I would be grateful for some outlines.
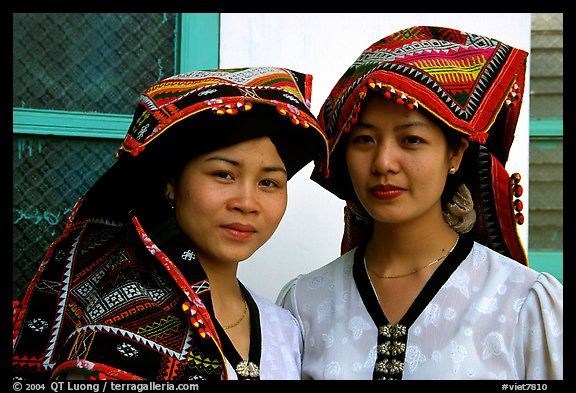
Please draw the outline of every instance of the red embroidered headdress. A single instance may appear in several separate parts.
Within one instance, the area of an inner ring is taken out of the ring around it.
[[[519,115],[526,69],[527,52],[512,47],[495,39],[448,28],[429,26],[416,26],[396,32],[376,42],[364,51],[337,82],[320,110],[319,121],[324,128],[329,142],[329,159],[318,164],[311,178],[347,203],[346,214],[346,229],[342,244],[342,252],[354,247],[360,241],[349,213],[356,206],[355,197],[346,166],[344,154],[348,131],[358,118],[362,101],[369,91],[379,91],[386,97],[411,108],[423,108],[451,129],[466,134],[474,147],[467,154],[474,154],[475,170],[468,173],[465,182],[472,194],[477,217],[473,233],[476,240],[527,265],[526,254],[517,232],[517,224],[523,223],[522,205],[518,198],[522,192],[519,173],[509,176],[504,167],[508,157]]]

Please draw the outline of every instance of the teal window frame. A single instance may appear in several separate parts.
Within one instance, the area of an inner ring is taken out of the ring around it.
[[[48,135],[68,137],[86,137],[123,139],[132,119],[132,115],[88,113],[54,110],[46,110],[13,108],[13,134]],[[181,72],[186,72],[194,70],[218,68],[219,62],[219,45],[220,13],[182,13],[180,17],[180,27],[176,44],[179,49],[176,55],[176,71]]]
[[[529,262],[531,267],[538,271],[545,271],[550,273],[556,277],[561,282],[563,282],[563,250],[557,251],[545,250],[529,249],[528,254]],[[530,138],[563,137],[563,118],[534,118],[529,120]]]

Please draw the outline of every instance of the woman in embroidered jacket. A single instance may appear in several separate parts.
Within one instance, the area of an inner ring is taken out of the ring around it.
[[[523,93],[527,53],[490,38],[442,27],[414,26],[384,38],[367,48],[336,84],[321,109],[319,119],[329,138],[330,152],[329,162],[319,163],[311,178],[346,202],[342,256],[323,267],[288,282],[276,301],[291,311],[300,323],[304,339],[302,373],[304,379],[563,379],[563,287],[552,275],[531,270],[516,229],[523,222],[519,173],[509,175],[504,168],[513,139]]]
[[[152,379],[156,380],[197,379],[300,379],[301,338],[297,323],[290,313],[244,286],[236,277],[238,263],[248,258],[273,235],[286,209],[288,180],[308,162],[327,157],[327,143],[314,116],[309,111],[312,76],[274,66],[189,72],[169,78],[150,87],[142,96],[116,162],[76,204],[63,234],[50,248],[14,316],[13,372],[20,378]]]

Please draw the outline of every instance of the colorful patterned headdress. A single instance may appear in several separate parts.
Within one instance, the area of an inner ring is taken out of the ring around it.
[[[234,115],[252,110],[255,105],[266,105],[276,108],[278,114],[284,116],[294,125],[299,125],[305,128],[311,127],[319,133],[319,127],[316,119],[310,111],[312,76],[286,69],[271,67],[255,67],[253,68],[223,69],[191,72],[170,77],[148,88],[141,97],[131,126],[121,147],[121,151],[126,151],[135,156],[156,138],[165,132],[169,127],[204,111],[208,111],[216,115]],[[198,133],[206,130],[190,131]]]
[[[201,154],[260,136],[269,136],[286,166],[289,178],[311,161],[325,160],[327,156],[327,142],[315,117],[310,111],[312,76],[284,68],[270,67],[243,68],[195,71],[170,77],[151,86],[141,95],[129,130],[117,154],[118,160],[95,184],[83,198],[83,207],[78,213],[94,214],[97,209],[101,215],[114,216],[114,209],[121,213],[136,204],[145,205],[144,197],[150,195],[151,179]]]
[[[349,129],[357,121],[362,101],[370,91],[378,91],[386,97],[414,109],[422,108],[448,127],[467,136],[475,146],[465,154],[474,154],[475,169],[468,174],[465,181],[472,194],[478,219],[473,232],[476,240],[523,263],[527,263],[526,254],[517,232],[517,224],[523,223],[522,205],[518,198],[522,192],[519,173],[509,176],[504,168],[514,137],[524,91],[527,53],[494,39],[449,28],[429,26],[415,26],[394,33],[378,41],[362,52],[336,84],[321,108],[318,119],[325,130],[329,143],[329,159],[318,164],[311,178],[325,188],[347,202],[346,229],[342,245],[342,253],[353,247],[362,239],[354,236],[355,226],[351,221],[350,211],[357,202],[349,176],[344,154]]]

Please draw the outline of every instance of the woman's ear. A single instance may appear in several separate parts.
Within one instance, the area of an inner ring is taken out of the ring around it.
[[[459,148],[455,151],[454,151],[450,161],[452,167],[458,170],[463,158],[464,153],[468,147],[469,145],[469,141],[466,137],[461,137],[461,142]]]
[[[173,201],[175,197],[174,195],[175,193],[174,180],[172,179],[166,183],[164,188],[165,196],[168,201]]]

